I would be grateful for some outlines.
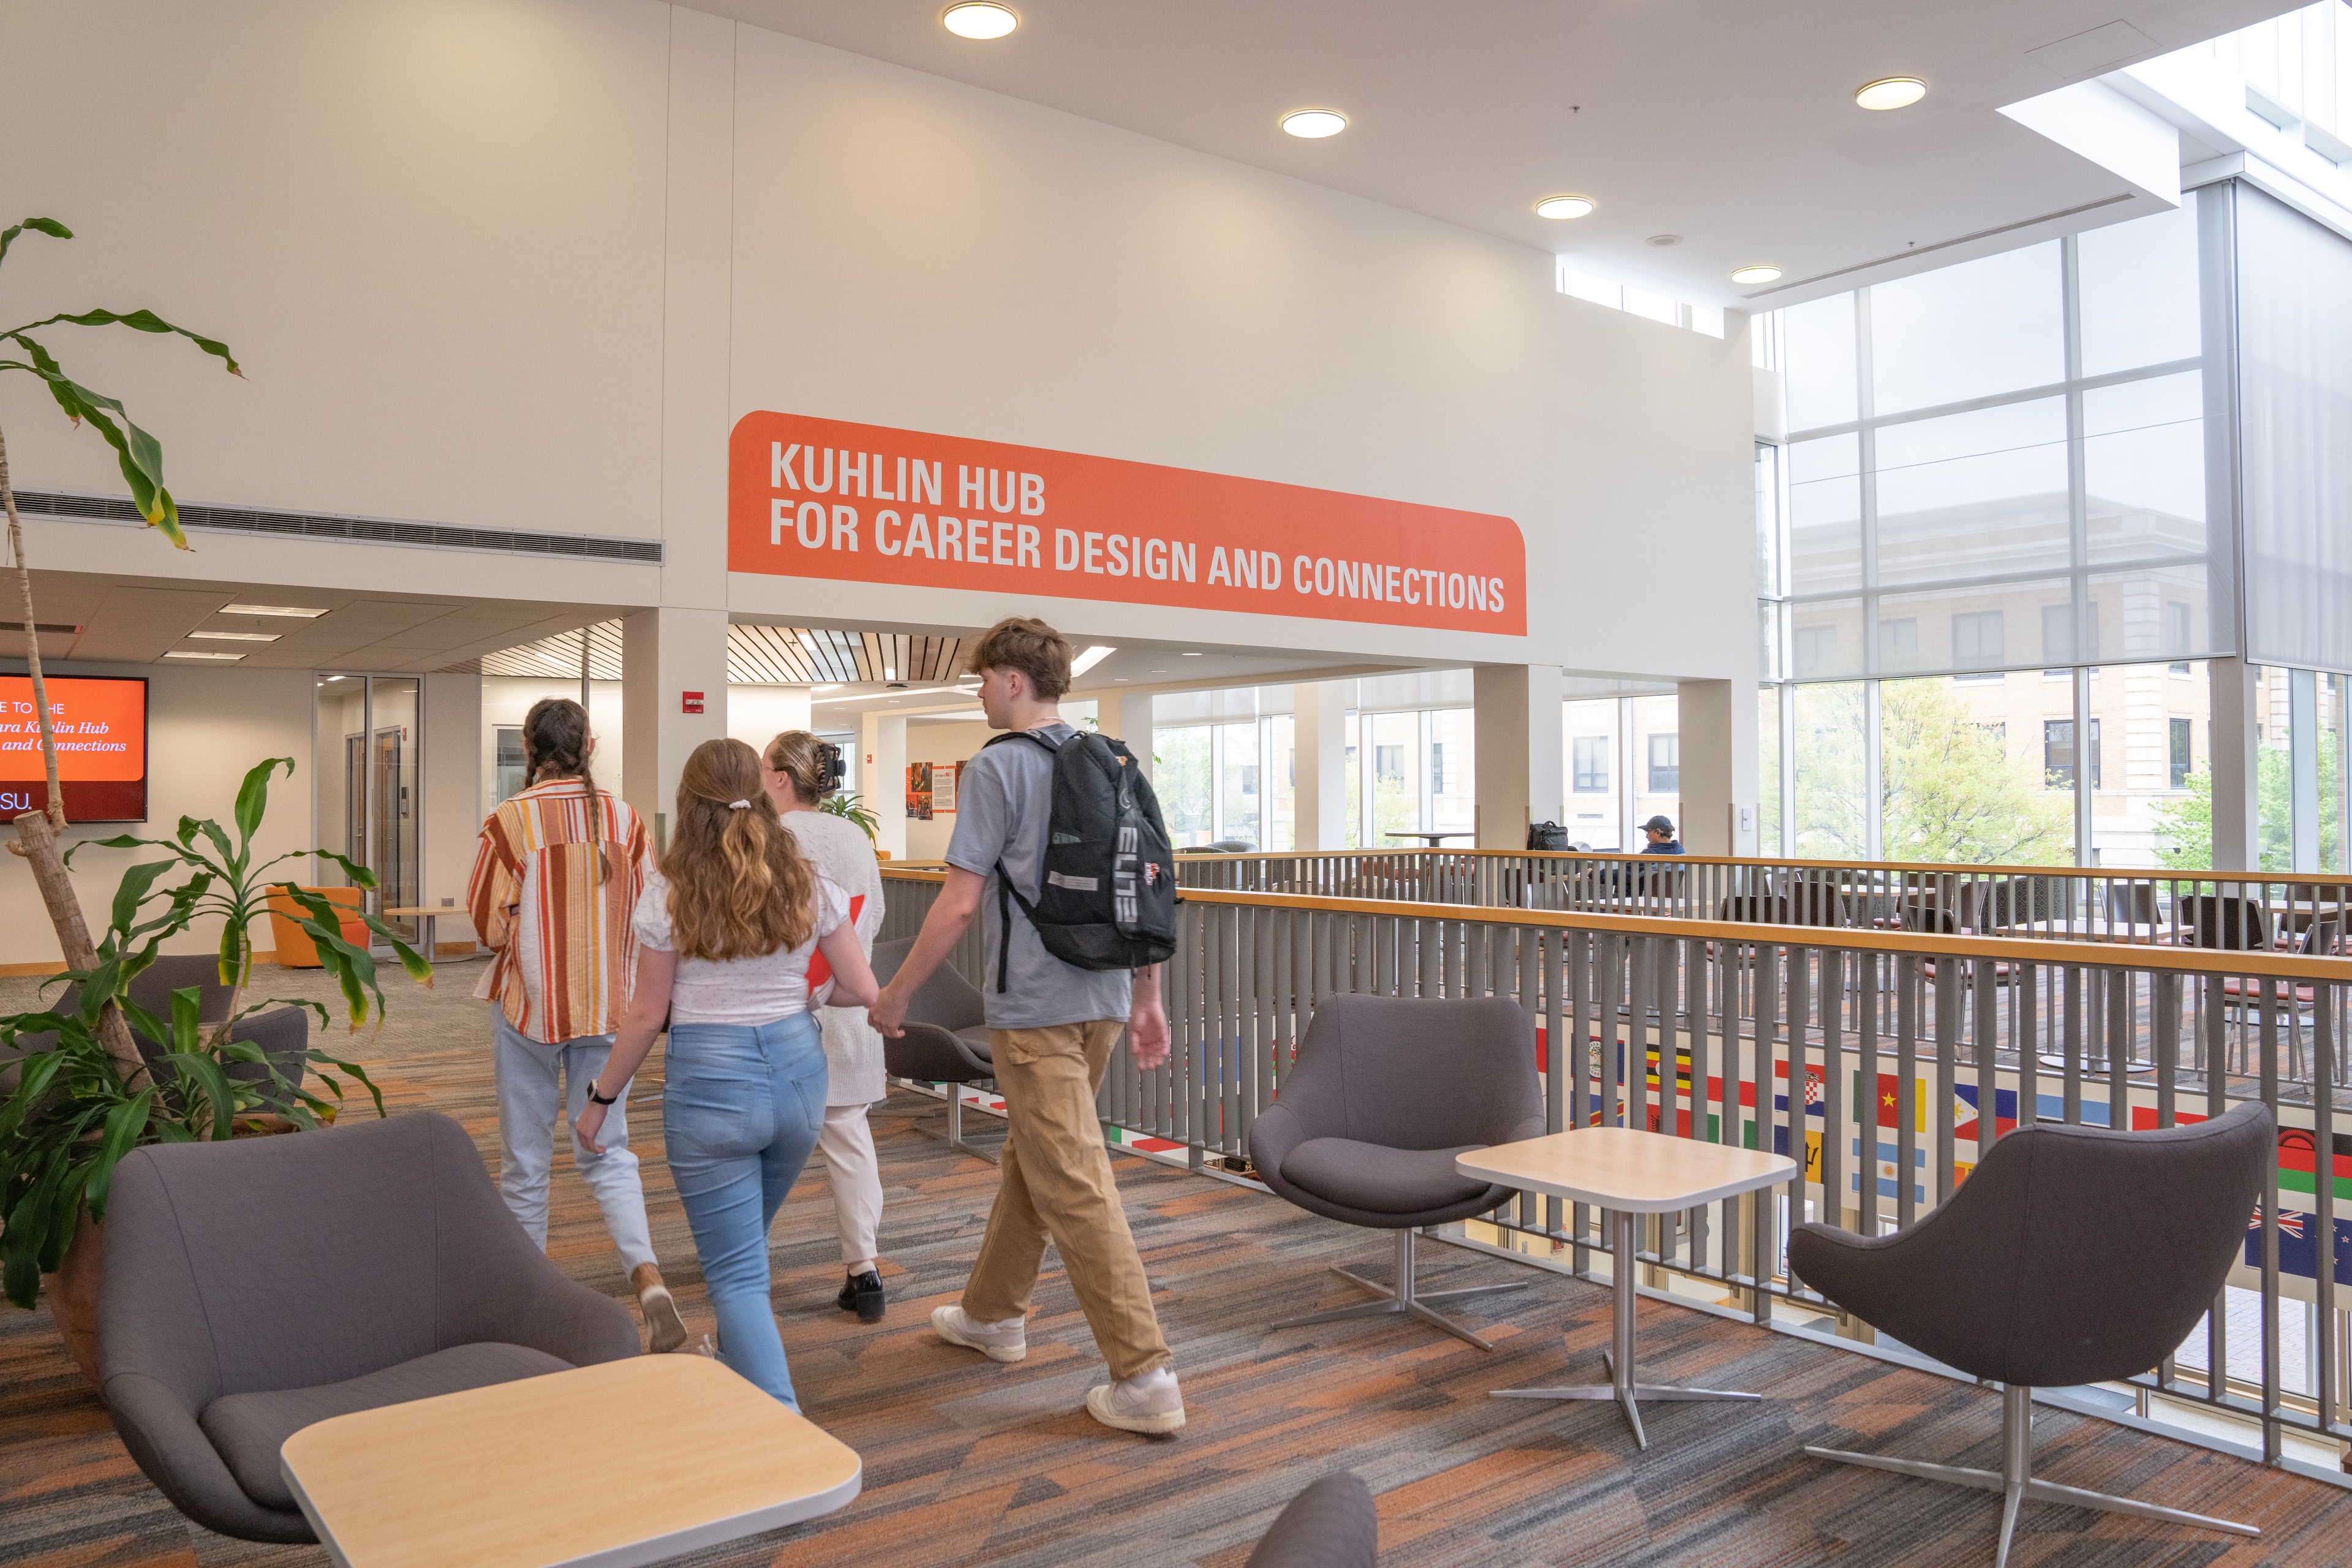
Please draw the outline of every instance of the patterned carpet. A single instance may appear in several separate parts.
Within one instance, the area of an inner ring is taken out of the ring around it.
[[[864,1494],[836,1516],[686,1559],[696,1563],[1238,1567],[1278,1507],[1318,1474],[1349,1468],[1378,1494],[1387,1568],[1538,1563],[1744,1568],[1810,1563],[1970,1568],[1990,1563],[1999,1509],[1991,1497],[1805,1459],[1807,1441],[1980,1466],[1997,1462],[1998,1398],[1950,1382],[1657,1302],[1641,1306],[1643,1371],[1665,1380],[1761,1391],[1759,1405],[1654,1405],[1645,1414],[1653,1447],[1639,1454],[1612,1407],[1489,1400],[1494,1386],[1599,1379],[1608,1301],[1601,1289],[1546,1276],[1463,1314],[1498,1342],[1491,1355],[1421,1327],[1385,1319],[1275,1333],[1268,1321],[1355,1297],[1323,1269],[1337,1262],[1385,1277],[1385,1240],[1303,1215],[1270,1196],[1128,1158],[1118,1171],[1184,1384],[1192,1424],[1172,1440],[1108,1434],[1079,1408],[1102,1370],[1067,1285],[1055,1273],[1042,1284],[1027,1362],[1002,1368],[930,1337],[928,1310],[955,1298],[995,1187],[993,1168],[944,1149],[937,1103],[900,1093],[874,1116],[887,1190],[883,1237],[892,1306],[884,1324],[866,1330],[830,1306],[840,1268],[821,1165],[796,1190],[775,1226],[776,1306],[805,1409],[865,1457]],[[145,1564],[306,1568],[327,1562],[320,1549],[249,1546],[188,1525],[137,1472],[40,1312],[0,1308],[0,1562],[51,1568]],[[2038,1424],[2042,1474],[2261,1524],[2258,1543],[2051,1506],[2030,1510],[2017,1563],[2070,1567],[2352,1563],[2352,1495],[2091,1419],[2045,1411]],[[352,1046],[379,1073],[394,1112],[429,1106],[456,1117],[494,1151],[485,1024],[467,966],[446,965],[437,992],[394,991],[391,1025]],[[641,1082],[635,1122],[659,1250],[693,1328],[710,1327],[683,1218],[659,1158],[658,1058]],[[575,1279],[619,1297],[625,1284],[583,1186],[560,1163],[551,1251]],[[1501,1281],[1526,1271],[1455,1247],[1423,1247],[1425,1287]],[[4,981],[0,1007],[29,1002],[30,982]],[[315,975],[277,988],[319,991]]]

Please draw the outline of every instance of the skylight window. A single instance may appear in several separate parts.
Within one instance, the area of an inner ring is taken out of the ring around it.
[[[1725,316],[1722,308],[1691,304],[1622,284],[1608,279],[1570,267],[1563,258],[1559,267],[1557,284],[1560,292],[1589,302],[1720,339],[1726,335]]]

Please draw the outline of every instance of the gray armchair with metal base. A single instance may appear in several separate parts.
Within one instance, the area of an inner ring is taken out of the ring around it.
[[[968,1143],[963,1137],[961,1085],[993,1083],[992,1054],[982,994],[950,963],[942,963],[911,997],[900,1037],[884,1037],[885,1066],[888,1075],[910,1080],[945,1084],[948,1089],[946,1141],[954,1147],[991,1163],[999,1163],[997,1154]],[[915,939],[876,943],[870,962],[878,984],[887,984],[897,973],[913,947]]]
[[[2247,1103],[2217,1119],[2161,1131],[2131,1132],[2071,1125],[2040,1124],[2005,1136],[1947,1203],[1916,1226],[1874,1240],[1813,1223],[1795,1227],[1787,1248],[1791,1271],[1832,1301],[1906,1344],[1970,1376],[2002,1384],[2002,1468],[1998,1472],[1808,1447],[1813,1457],[1999,1492],[2005,1498],[1995,1565],[2006,1564],[2022,1501],[2055,1502],[2253,1536],[2252,1527],[2032,1478],[2031,1390],[2125,1379],[2148,1370],[2175,1351],[2217,1299],[2261,1192],[2276,1132],[2267,1108]]]
[[[563,1276],[508,1211],[467,1133],[448,1117],[419,1112],[278,1137],[136,1148],[116,1170],[106,1212],[99,1321],[100,1361],[107,1408],[135,1463],[177,1508],[208,1530],[246,1540],[298,1542],[315,1539],[280,1467],[279,1447],[296,1430],[332,1416],[637,1354],[636,1325],[621,1304]]]
[[[1379,1296],[1374,1301],[1282,1321],[1276,1329],[1381,1314],[1409,1314],[1486,1350],[1492,1345],[1430,1304],[1520,1288],[1519,1282],[1422,1294],[1414,1288],[1414,1237],[1417,1228],[1475,1216],[1508,1201],[1513,1190],[1463,1177],[1454,1169],[1457,1154],[1544,1134],[1547,1121],[1536,1070],[1532,1024],[1516,1003],[1500,997],[1440,1001],[1336,994],[1320,1002],[1275,1105],[1258,1115],[1249,1138],[1253,1163],[1273,1192],[1313,1214],[1396,1235],[1394,1289],[1340,1268],[1332,1271]]]

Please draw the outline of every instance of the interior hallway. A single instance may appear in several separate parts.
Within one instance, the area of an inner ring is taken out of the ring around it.
[[[875,1114],[887,1199],[882,1234],[892,1306],[872,1331],[831,1307],[840,1267],[820,1162],[775,1225],[776,1303],[805,1410],[865,1457],[865,1492],[837,1515],[677,1561],[732,1564],[1104,1564],[1239,1568],[1276,1509],[1317,1475],[1347,1467],[1379,1496],[1384,1568],[1517,1564],[1849,1565],[1976,1568],[1990,1561],[1998,1509],[1991,1499],[1801,1458],[1807,1441],[1980,1466],[1996,1462],[1997,1400],[1955,1383],[1655,1302],[1641,1306],[1643,1365],[1669,1380],[1761,1391],[1758,1405],[1649,1406],[1650,1452],[1638,1454],[1613,1408],[1490,1400],[1486,1389],[1596,1375],[1608,1333],[1603,1289],[1551,1277],[1464,1314],[1499,1342],[1491,1356],[1415,1323],[1342,1323],[1275,1333],[1269,1321],[1354,1298],[1326,1265],[1383,1269],[1381,1238],[1305,1215],[1267,1195],[1129,1158],[1118,1175],[1185,1384],[1191,1424],[1172,1441],[1107,1436],[1079,1407],[1102,1369],[1066,1283],[1045,1277],[1025,1363],[1000,1368],[931,1338],[928,1311],[956,1298],[995,1187],[993,1169],[943,1147],[938,1102],[901,1091]],[[40,1311],[0,1310],[0,1562],[35,1568],[325,1564],[322,1550],[232,1542],[186,1523],[137,1471]],[[2352,1563],[2352,1494],[2089,1419],[2044,1411],[2038,1448],[2048,1478],[2248,1520],[2267,1532],[2252,1542],[2063,1509],[2038,1509],[2020,1541],[2021,1566]],[[446,963],[431,993],[393,976],[391,1023],[350,1046],[378,1077],[394,1113],[431,1107],[454,1116],[496,1157],[485,1024],[468,964]],[[659,1153],[659,1058],[640,1079],[635,1124],[657,1247],[694,1331],[710,1327],[689,1242]],[[551,1248],[570,1275],[618,1298],[626,1285],[583,1186],[559,1160]],[[1514,1266],[1442,1245],[1422,1250],[1429,1288],[1507,1279]],[[263,990],[325,995],[320,974],[270,970]],[[0,1004],[12,1012],[32,1004],[33,981],[2,980]]]

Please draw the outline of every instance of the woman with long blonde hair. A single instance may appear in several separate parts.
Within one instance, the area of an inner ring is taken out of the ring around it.
[[[827,1100],[818,1148],[825,1163],[847,1276],[835,1305],[871,1324],[885,1315],[885,1290],[878,1270],[877,1226],[884,1202],[867,1109],[887,1095],[881,1036],[869,1025],[863,1006],[842,1005],[827,995],[818,1014],[829,1074]],[[762,783],[770,800],[807,856],[850,897],[859,944],[869,957],[884,915],[884,891],[874,846],[861,826],[820,808],[835,782],[824,742],[803,729],[777,734],[762,752]]]
[[[877,990],[850,918],[849,899],[805,858],[762,793],[759,754],[740,740],[707,741],[689,755],[679,782],[671,841],[636,905],[634,924],[640,951],[635,995],[609,1060],[577,1125],[580,1141],[593,1150],[605,1106],[615,1102],[669,1016],[663,1106],[667,1158],[695,1241],[719,1327],[719,1359],[790,1407],[798,1408],[770,1300],[769,1226],[817,1142],[827,1100],[827,1066],[811,1002],[829,972],[836,1005],[869,1006]]]

